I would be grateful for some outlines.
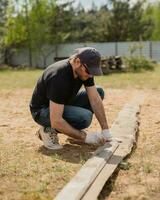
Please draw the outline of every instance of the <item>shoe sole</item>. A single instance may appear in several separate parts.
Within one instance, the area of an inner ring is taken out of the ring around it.
[[[36,133],[36,135],[41,141],[42,139],[42,138],[40,134],[39,129]]]
[[[52,148],[48,148],[50,147],[44,145],[45,148],[51,150],[59,150],[64,148],[62,147]]]

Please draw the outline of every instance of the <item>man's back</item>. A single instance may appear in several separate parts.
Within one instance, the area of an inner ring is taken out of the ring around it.
[[[74,77],[72,67],[68,59],[67,59],[55,63],[50,66],[46,68],[42,75],[38,80],[34,90],[30,104],[30,108],[32,111],[36,111],[42,108],[43,107],[48,107],[49,105],[49,100],[59,104],[68,104],[70,99],[72,99],[72,97],[76,95],[83,83],[86,85],[87,84],[92,84],[93,80],[94,79],[90,79],[84,82],[78,78],[74,79]]]

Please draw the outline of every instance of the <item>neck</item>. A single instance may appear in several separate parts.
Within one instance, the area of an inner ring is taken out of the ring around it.
[[[71,64],[73,72],[74,79],[76,79],[78,76],[75,71],[74,59],[72,57],[69,61],[70,65]]]

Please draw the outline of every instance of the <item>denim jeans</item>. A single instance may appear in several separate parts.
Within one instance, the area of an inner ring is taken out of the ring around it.
[[[91,123],[93,115],[93,112],[89,101],[88,96],[85,90],[81,90],[83,91],[79,91],[75,97],[70,103],[69,105],[64,105],[64,107],[63,118],[73,127],[80,130],[88,127]],[[51,127],[50,119],[50,115],[49,108],[43,108],[38,111],[38,116],[37,114],[32,112],[33,119],[40,125],[46,128]],[[98,87],[96,87],[99,94],[102,100],[104,99],[104,91],[102,88]]]

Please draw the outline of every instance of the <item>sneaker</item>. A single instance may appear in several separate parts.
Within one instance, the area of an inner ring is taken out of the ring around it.
[[[49,149],[55,150],[62,149],[63,147],[63,146],[59,144],[58,137],[56,131],[55,132],[51,131],[53,132],[49,131],[50,132],[44,132],[44,127],[41,127],[37,132],[37,137],[38,135],[39,139],[43,141],[45,147]]]

